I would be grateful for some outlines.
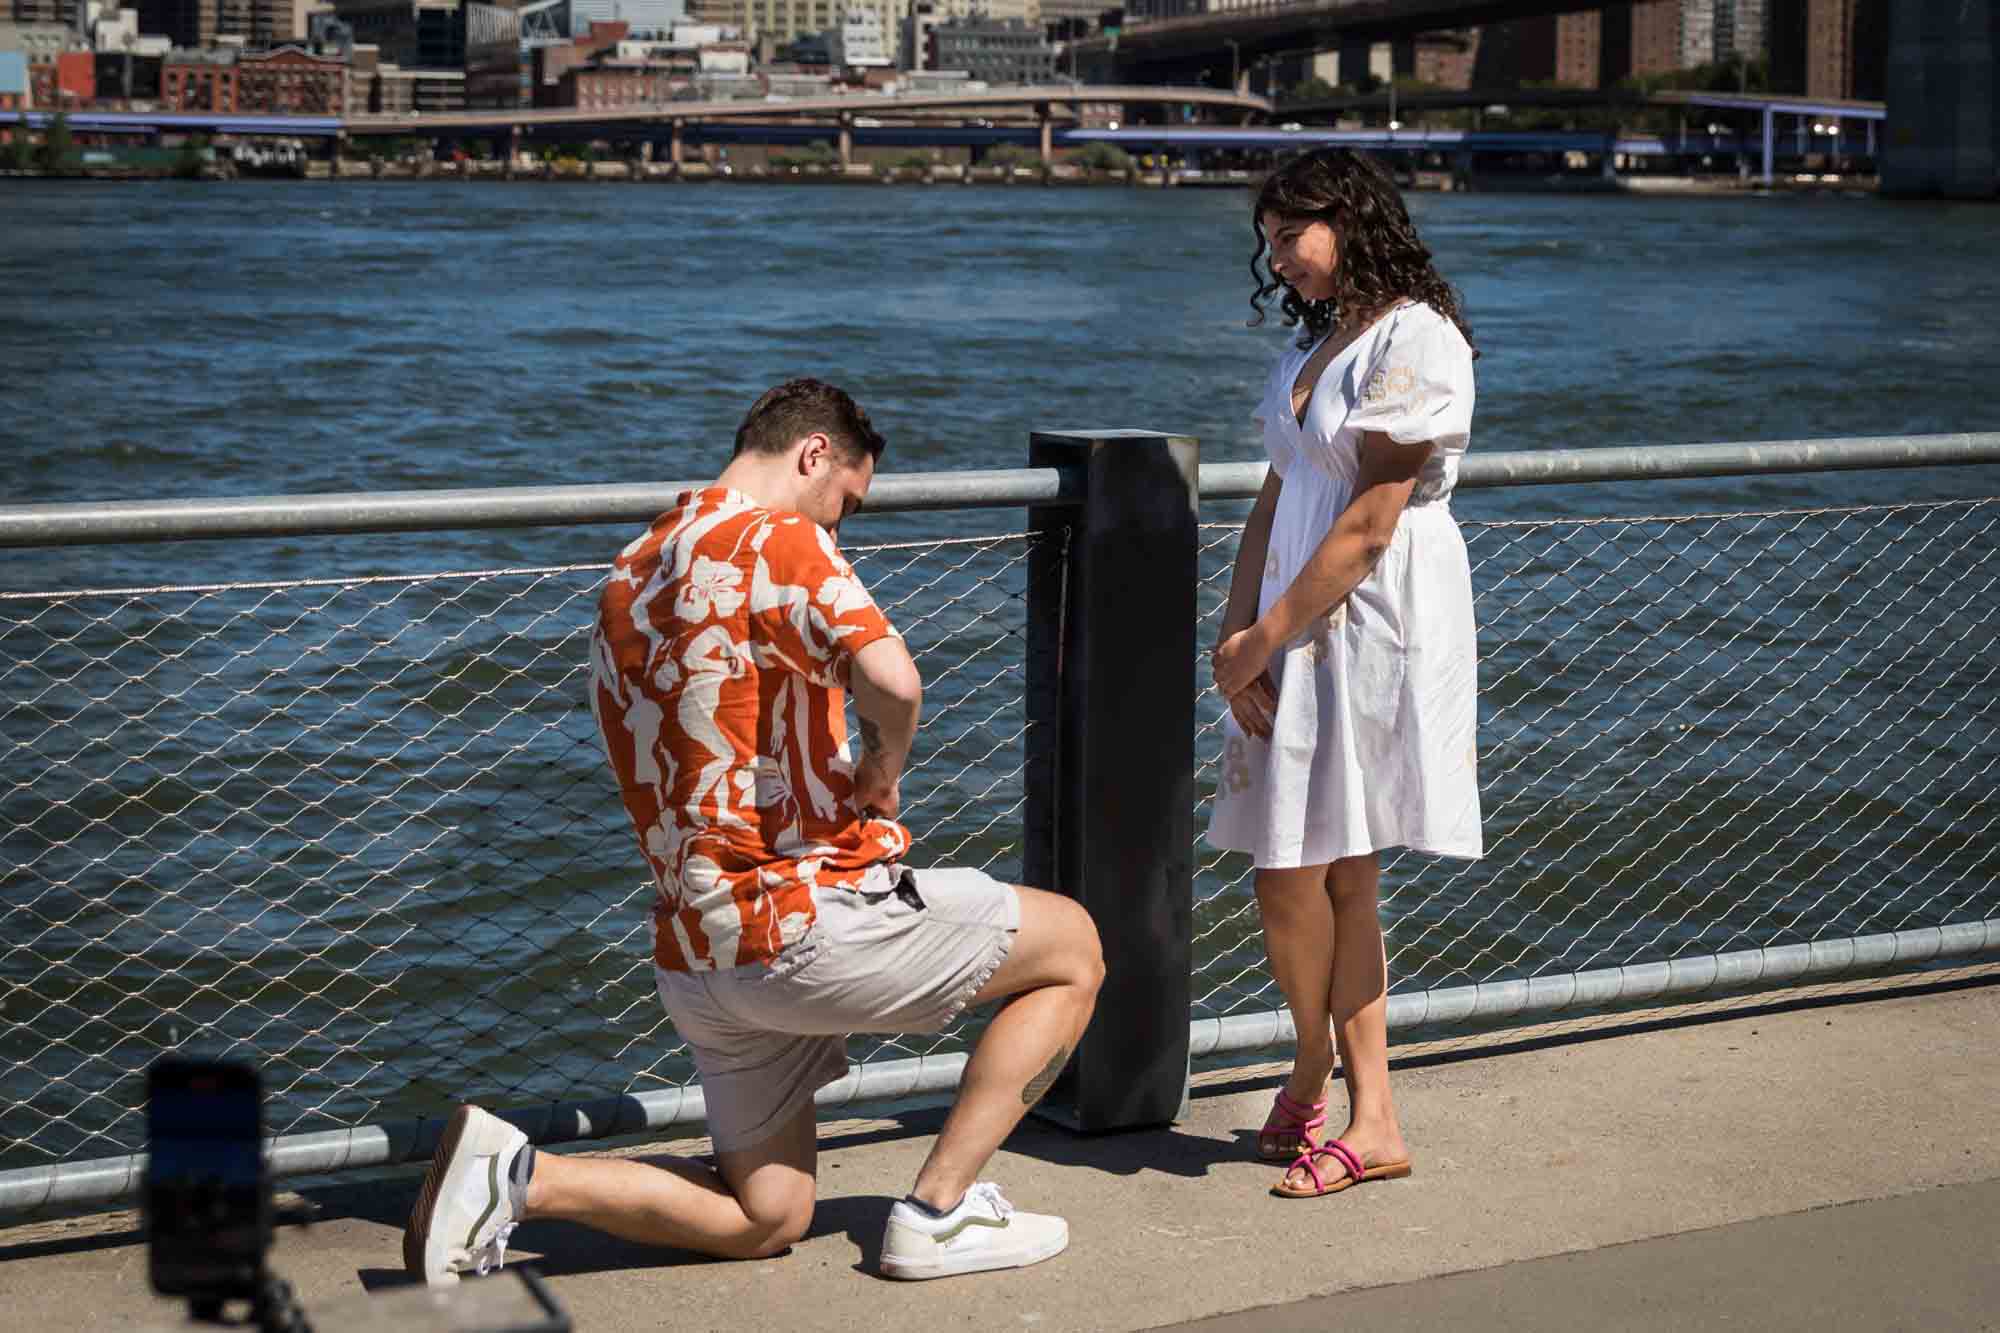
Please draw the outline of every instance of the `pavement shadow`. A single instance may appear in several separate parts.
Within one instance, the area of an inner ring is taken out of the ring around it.
[[[510,1239],[506,1261],[531,1265],[546,1278],[616,1271],[664,1270],[737,1262],[622,1240],[577,1224],[558,1221],[523,1222]],[[806,1239],[844,1233],[860,1250],[857,1271],[874,1272],[880,1256],[882,1235],[892,1200],[882,1197],[857,1196],[819,1200]],[[416,1283],[402,1268],[358,1268],[357,1278],[371,1293]]]
[[[1085,1135],[1040,1120],[1023,1125],[1004,1145],[1004,1150],[1051,1164],[1091,1169],[1121,1176],[1135,1176],[1149,1172],[1193,1178],[1206,1177],[1217,1166],[1241,1162],[1243,1153],[1237,1143],[1184,1132],[1172,1126]]]
[[[147,1243],[144,1229],[119,1228],[78,1235],[50,1235],[22,1241],[0,1240],[0,1264],[67,1254],[84,1253],[126,1247],[142,1247]]]

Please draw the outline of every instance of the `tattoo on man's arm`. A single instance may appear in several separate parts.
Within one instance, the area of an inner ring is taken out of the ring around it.
[[[1048,1091],[1062,1071],[1070,1054],[1070,1048],[1065,1046],[1058,1049],[1044,1069],[1033,1078],[1023,1090],[1022,1099],[1024,1105],[1031,1106],[1038,1102]]]
[[[857,721],[862,740],[864,752],[881,753],[881,740],[879,727],[864,717],[858,717]]]

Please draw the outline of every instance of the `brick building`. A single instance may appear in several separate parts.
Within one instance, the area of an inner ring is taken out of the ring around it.
[[[1634,0],[1627,8],[1629,15],[1629,54],[1621,76],[1669,73],[1683,68],[1683,44],[1681,30],[1681,0]]]
[[[1604,16],[1601,10],[1559,16],[1555,18],[1553,77],[1556,82],[1565,86],[1588,89],[1600,87],[1603,79],[1603,32]]]
[[[338,116],[344,114],[348,104],[349,68],[347,62],[336,57],[314,54],[294,44],[238,56],[236,67],[238,110],[245,112]]]
[[[168,110],[231,114],[238,112],[237,87],[237,51],[227,48],[211,50],[175,50],[163,62],[161,76],[161,103]]]
[[[555,105],[588,110],[614,110],[661,104],[671,99],[675,81],[673,70],[663,62],[617,60],[613,58],[566,69],[554,89]],[[679,81],[685,83],[684,74]]]
[[[1445,89],[1461,91],[1471,88],[1477,49],[1477,28],[1443,31],[1421,35],[1412,41],[1411,70],[1413,77],[1424,83]]]
[[[47,110],[72,108],[88,104],[96,98],[94,54],[88,51],[64,51],[52,60],[29,65],[30,103],[34,108]]]
[[[559,99],[572,95],[565,87],[564,78],[569,71],[616,52],[620,43],[629,37],[630,27],[626,22],[597,20],[590,23],[588,32],[563,45],[539,46],[533,48],[530,80],[532,104],[539,107],[575,105]]]

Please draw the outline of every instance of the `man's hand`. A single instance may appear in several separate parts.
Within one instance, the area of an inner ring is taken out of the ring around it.
[[[865,748],[853,767],[854,799],[857,809],[864,816],[888,819],[897,818],[900,808],[900,768],[891,766],[888,760],[876,749]]]

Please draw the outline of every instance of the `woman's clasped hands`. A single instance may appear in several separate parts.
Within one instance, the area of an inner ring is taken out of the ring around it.
[[[1215,688],[1225,699],[1239,727],[1246,734],[1266,741],[1271,737],[1277,699],[1275,685],[1268,670],[1274,647],[1267,642],[1260,624],[1233,632],[1226,631],[1209,659]]]

